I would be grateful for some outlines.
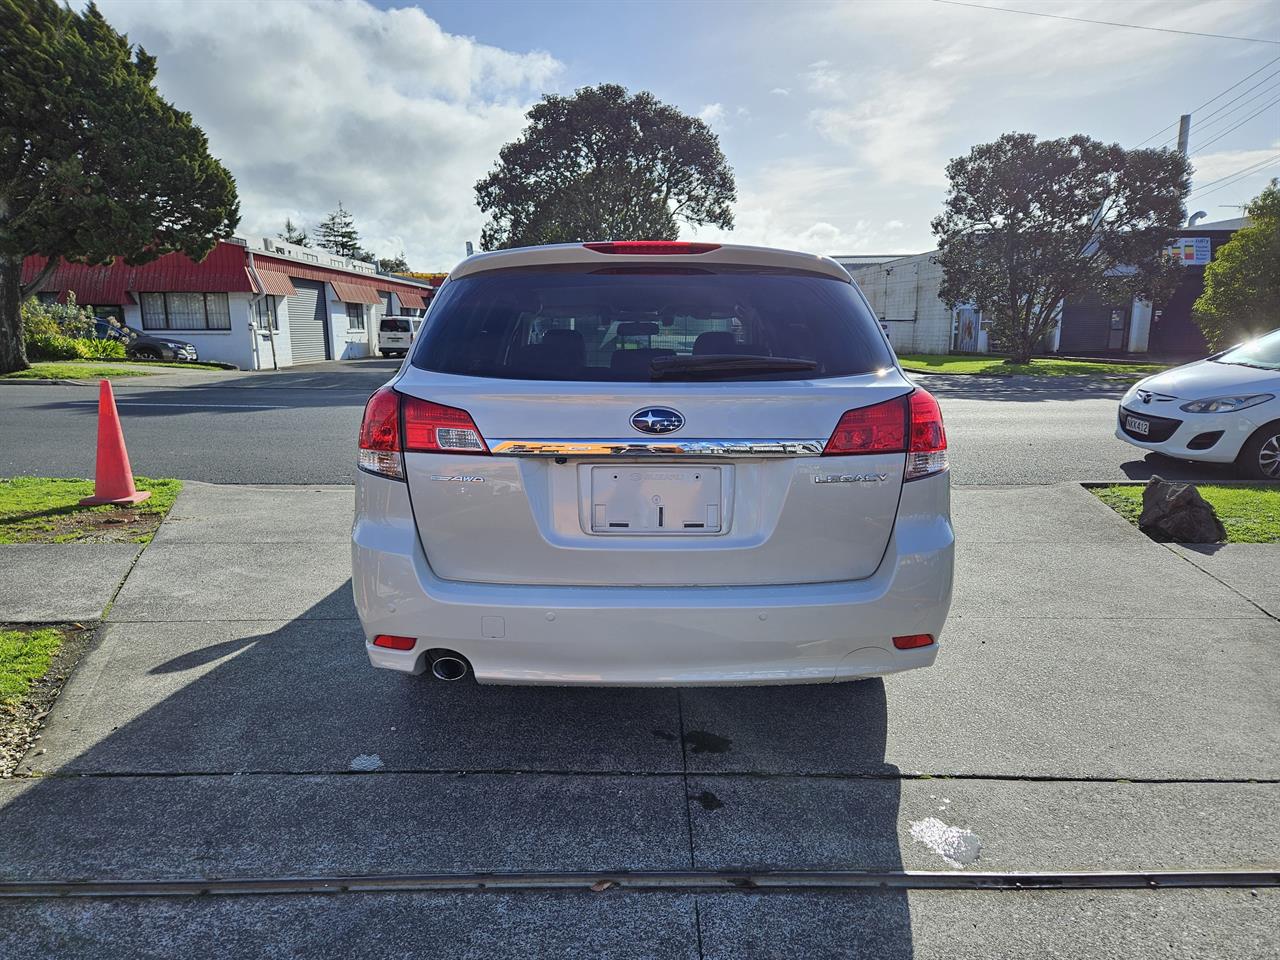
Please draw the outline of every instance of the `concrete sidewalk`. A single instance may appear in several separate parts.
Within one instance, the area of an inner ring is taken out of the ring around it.
[[[1218,563],[1152,543],[1078,486],[956,489],[953,508],[960,543],[955,604],[938,664],[931,670],[849,685],[699,690],[553,689],[442,685],[369,669],[351,602],[347,542],[351,487],[222,487],[191,482],[119,593],[100,644],[86,656],[51,713],[42,746],[0,790],[0,880],[292,876],[491,871],[792,869],[961,870],[912,835],[930,817],[979,835],[982,855],[967,870],[1179,870],[1280,867],[1280,727],[1273,685],[1280,647],[1272,584],[1249,575],[1249,563]],[[0,900],[0,956],[176,956],[216,947],[220,956],[385,956],[392,948],[443,957],[539,956],[672,957],[1267,956],[1280,912],[1278,891],[1017,892],[940,891],[825,894],[389,894],[73,902]],[[352,774],[354,759],[374,756],[376,773]]]

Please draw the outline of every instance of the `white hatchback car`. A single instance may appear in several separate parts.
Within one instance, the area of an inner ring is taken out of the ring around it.
[[[761,248],[682,242],[611,242],[534,247],[479,255],[460,263],[435,296],[411,359],[367,404],[360,433],[353,549],[353,593],[373,666],[452,679],[525,684],[651,685],[825,682],[883,674],[933,664],[952,595],[953,551],[946,441],[938,403],[904,376],[867,302],[842,268],[827,258]]]
[[[1138,447],[1176,458],[1237,465],[1239,472],[1250,479],[1280,480],[1280,329],[1224,352],[1141,380],[1123,396],[1119,409],[1116,436]]]

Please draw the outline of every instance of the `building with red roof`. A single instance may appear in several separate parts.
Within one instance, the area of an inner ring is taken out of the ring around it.
[[[435,288],[420,279],[378,273],[374,265],[268,238],[256,243],[236,238],[220,242],[200,263],[178,253],[168,254],[146,264],[131,266],[119,258],[107,265],[59,264],[43,281],[36,295],[65,302],[69,293],[100,317],[111,317],[141,331],[191,342],[202,359],[229,362],[243,369],[266,369],[328,359],[349,359],[376,354],[379,321],[386,315],[423,315]],[[46,258],[33,256],[24,261],[22,282],[27,283],[44,269]]]

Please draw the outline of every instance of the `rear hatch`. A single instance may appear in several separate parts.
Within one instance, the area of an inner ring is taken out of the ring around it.
[[[852,284],[833,270],[810,269],[813,261],[745,264],[717,259],[598,256],[575,262],[487,269],[449,280],[436,297],[411,361],[393,387],[403,396],[406,436],[444,409],[459,449],[404,453],[405,475],[422,544],[433,572],[447,580],[516,584],[694,586],[812,583],[866,578],[880,566],[894,523],[907,459],[902,444],[910,383],[899,374],[873,316]],[[821,456],[825,444],[848,411],[872,410],[854,425],[863,441],[879,428],[899,437],[856,456]],[[484,441],[468,441],[456,425],[473,428]]]

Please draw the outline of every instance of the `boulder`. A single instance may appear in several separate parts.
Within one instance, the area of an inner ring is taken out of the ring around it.
[[[1143,493],[1143,507],[1139,522],[1140,529],[1155,539],[1185,543],[1219,543],[1226,540],[1226,532],[1213,507],[1202,496],[1193,484],[1167,481],[1152,475]]]

